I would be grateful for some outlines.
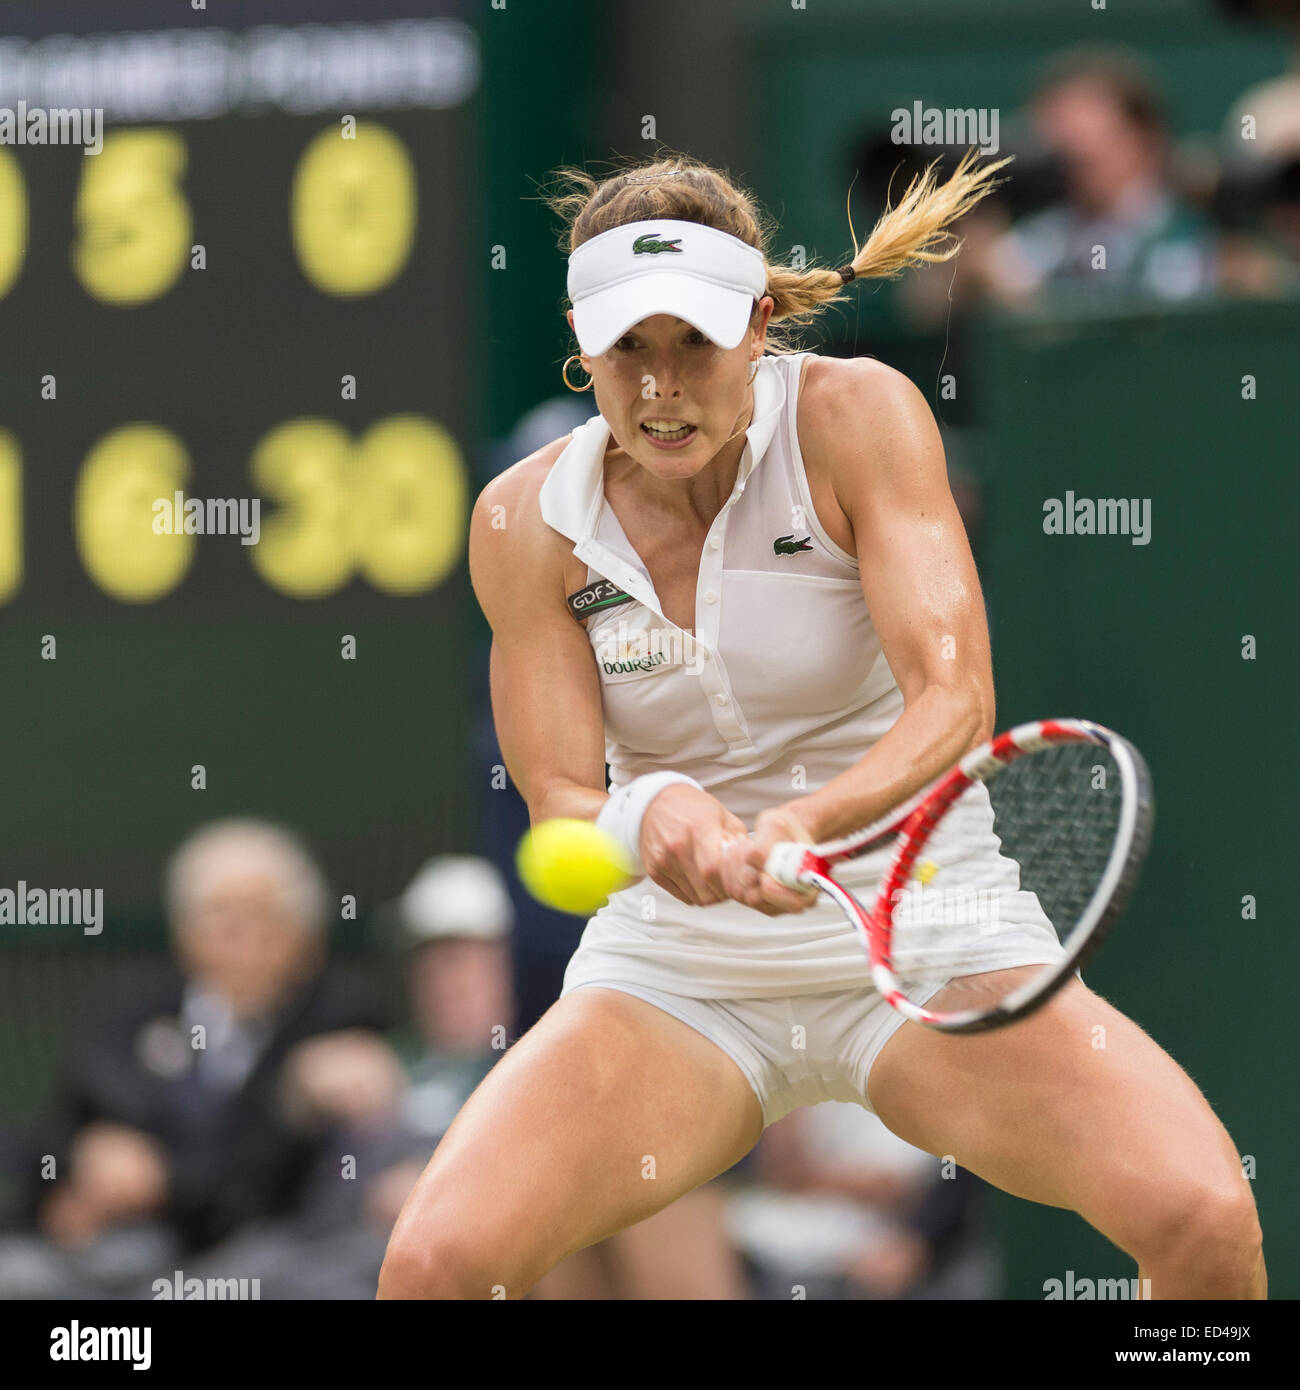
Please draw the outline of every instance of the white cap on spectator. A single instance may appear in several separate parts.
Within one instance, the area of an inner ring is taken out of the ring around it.
[[[1274,160],[1300,155],[1300,74],[1289,73],[1255,84],[1238,98],[1225,119],[1222,131],[1224,145],[1230,157],[1239,162]],[[1254,119],[1253,138],[1243,140],[1243,120],[1247,115]]]
[[[510,932],[514,912],[504,877],[490,861],[479,856],[443,855],[429,860],[418,872],[401,897],[401,912],[407,936],[416,943],[449,938],[500,940]]]

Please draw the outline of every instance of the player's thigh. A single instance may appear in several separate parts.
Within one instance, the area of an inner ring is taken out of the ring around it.
[[[687,1024],[642,1000],[615,990],[587,986],[563,997],[491,1070],[452,1123],[402,1210],[389,1245],[389,1259],[480,1264],[491,1283],[506,1285],[508,1297],[519,1296],[561,1258],[648,1216],[735,1164],[754,1144],[763,1128],[759,1103],[741,1069],[719,1047]]]
[[[947,1035],[909,1023],[897,1031],[877,1058],[868,1081],[868,1098],[882,1121],[899,1136],[930,1153],[951,1155],[962,1165],[1015,1196],[1077,1211],[1130,1253],[1157,1238],[1161,1229],[1184,1218],[1189,1204],[1220,1196],[1226,1205],[1251,1202],[1238,1155],[1227,1132],[1187,1073],[1141,1028],[1075,979],[1036,1013],[1008,1027],[977,1035]]]

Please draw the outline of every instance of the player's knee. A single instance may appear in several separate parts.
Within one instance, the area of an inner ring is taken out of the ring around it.
[[[1131,1251],[1144,1267],[1175,1267],[1198,1281],[1206,1298],[1239,1296],[1240,1289],[1251,1282],[1262,1252],[1262,1235],[1253,1196],[1247,1181],[1239,1175],[1230,1174],[1213,1178],[1191,1179],[1165,1187],[1162,1198],[1149,1208],[1151,1216],[1136,1249]]]
[[[450,1231],[429,1234],[399,1227],[390,1239],[379,1277],[378,1294],[379,1299],[428,1300],[490,1299],[494,1296],[492,1274],[483,1265],[482,1254],[471,1242]]]
[[[1233,1180],[1204,1186],[1197,1195],[1184,1241],[1184,1257],[1205,1283],[1204,1297],[1232,1296],[1249,1280],[1258,1263],[1262,1249],[1262,1235],[1252,1192],[1246,1180],[1239,1176]]]

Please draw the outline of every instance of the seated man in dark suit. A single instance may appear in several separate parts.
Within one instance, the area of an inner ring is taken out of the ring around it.
[[[69,1062],[62,1094],[62,1132],[47,1137],[45,1151],[55,1157],[57,1177],[38,1182],[33,1205],[41,1229],[62,1250],[71,1293],[112,1292],[154,1274],[172,1274],[170,1262],[210,1249],[247,1225],[293,1215],[320,1154],[324,1117],[346,1116],[401,1085],[398,1064],[377,1033],[386,1024],[373,1005],[326,967],[327,888],[319,869],[294,837],[278,827],[254,821],[223,821],[201,828],[178,850],[167,871],[166,898],[176,960],[119,990]],[[311,1050],[328,1036],[332,1052],[325,1068]],[[349,1095],[337,1095],[339,1077],[348,1077]],[[94,1250],[107,1244],[114,1253],[94,1259]]]

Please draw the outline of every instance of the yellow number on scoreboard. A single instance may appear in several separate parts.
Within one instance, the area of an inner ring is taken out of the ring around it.
[[[188,162],[183,137],[168,129],[142,129],[107,135],[100,155],[85,159],[75,212],[78,232],[72,255],[75,272],[90,295],[109,304],[132,305],[155,299],[172,287],[188,262],[192,232],[191,210],[178,185]]]
[[[417,195],[413,162],[401,140],[381,125],[362,121],[356,128],[354,138],[345,138],[339,130],[328,129],[314,139],[303,154],[295,174],[291,202],[291,222],[296,253],[307,279],[322,292],[343,297],[373,293],[385,287],[402,271],[410,255],[417,222]]]
[[[460,452],[452,436],[436,424],[414,415],[378,422],[358,443],[354,547],[361,571],[375,588],[394,594],[412,594],[431,588],[445,577],[459,559],[466,527],[466,483]]]
[[[78,477],[74,506],[74,525],[79,554],[85,570],[103,591],[117,600],[140,603],[154,601],[172,591],[185,575],[193,559],[194,537],[183,533],[156,533],[154,503],[160,499],[169,502],[189,477],[190,465],[185,446],[174,434],[156,424],[142,423],[120,427],[104,437],[89,454]]]
[[[6,149],[0,146],[0,299],[8,294],[23,266],[28,242],[28,205],[21,169],[15,157]]]
[[[348,536],[349,486],[351,439],[344,427],[323,419],[298,419],[274,428],[255,448],[250,467],[255,493],[281,504],[275,514],[262,520],[260,542],[252,549],[251,562],[269,585],[293,597],[320,597],[338,590],[351,578],[354,568]]]
[[[278,426],[259,442],[251,460],[254,491],[280,504],[273,515],[262,520],[260,543],[251,550],[251,561],[268,585],[298,598],[322,597],[339,590],[359,571],[374,587],[389,594],[408,595],[434,588],[458,562],[464,543],[468,491],[462,457],[452,436],[432,421],[411,414],[377,422],[356,445],[343,427],[325,419],[303,418]]]
[[[23,574],[21,477],[21,455],[17,440],[8,432],[0,429],[0,604],[8,601],[21,585]]]

